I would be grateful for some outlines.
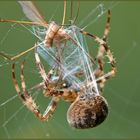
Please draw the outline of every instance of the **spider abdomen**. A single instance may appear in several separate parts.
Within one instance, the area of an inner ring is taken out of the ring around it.
[[[78,98],[75,102],[71,104],[70,108],[68,110],[67,115],[67,119],[69,123],[72,127],[83,129],[88,128],[92,128],[102,123],[106,118],[108,114],[108,107],[107,102],[104,97],[100,96],[91,96],[89,97],[83,98]]]

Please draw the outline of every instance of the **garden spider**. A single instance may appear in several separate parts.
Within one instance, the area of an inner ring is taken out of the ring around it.
[[[27,90],[24,78],[24,62],[22,63],[21,68],[21,80],[22,92],[20,89],[17,81],[15,75],[15,64],[12,65],[12,77],[15,88],[20,98],[27,108],[33,112],[39,119],[43,121],[48,120],[55,110],[58,103],[62,97],[66,101],[70,102],[71,104],[68,110],[67,115],[67,119],[69,124],[74,127],[83,129],[86,128],[91,128],[96,126],[103,122],[107,116],[108,112],[108,107],[106,99],[102,96],[104,85],[107,79],[108,79],[115,75],[116,71],[115,61],[111,52],[107,44],[107,39],[109,31],[110,23],[110,9],[108,12],[108,16],[103,37],[101,39],[98,37],[80,29],[78,33],[92,37],[99,44],[99,48],[97,57],[98,65],[96,70],[88,75],[85,79],[85,81],[81,84],[79,88],[75,88],[66,80],[61,77],[62,74],[58,75],[58,79],[53,79],[54,71],[59,68],[56,66],[52,67],[52,69],[46,74],[44,67],[39,58],[38,51],[35,51],[35,57],[36,63],[42,78],[43,78],[43,82],[37,85],[32,88],[33,89],[43,88],[44,92],[44,96],[51,96],[52,98],[50,103],[42,115],[38,107],[38,106],[29,93],[29,90]],[[32,22],[21,21],[7,20],[0,19],[0,22],[12,22],[18,24],[26,24],[37,25],[42,26],[48,28],[44,42],[46,48],[51,48],[54,44],[59,46],[60,44],[69,41],[76,45],[78,49],[79,46],[72,36],[69,35],[63,27],[64,27],[65,14],[66,10],[64,10],[64,14],[62,23],[62,27],[53,22],[47,23],[36,8],[33,2],[27,1],[19,1],[22,7],[25,14]],[[103,57],[105,52],[106,52],[108,58],[112,69],[109,73],[104,73]],[[11,58],[0,52],[0,55],[10,60],[14,60],[28,52],[39,47],[37,43],[33,47],[18,55]],[[87,60],[92,60],[89,54],[85,53]],[[98,83],[99,94],[95,87]],[[85,92],[89,89],[91,89],[91,92]],[[66,1],[63,8],[66,8]],[[76,78],[79,76],[75,76]],[[95,79],[93,78],[95,75]]]
[[[38,106],[31,96],[26,88],[26,86],[24,78],[24,62],[22,63],[21,68],[21,80],[22,92],[20,89],[17,81],[15,75],[15,64],[12,65],[12,77],[14,84],[16,90],[18,94],[22,101],[28,109],[32,111],[39,119],[43,121],[48,120],[55,110],[57,105],[61,98],[71,103],[67,113],[67,119],[69,124],[74,127],[83,129],[86,128],[91,128],[96,126],[103,122],[107,116],[108,112],[108,107],[106,99],[102,96],[103,88],[106,81],[108,79],[115,75],[116,72],[115,61],[111,52],[107,44],[107,39],[109,31],[110,21],[110,11],[108,11],[108,17],[104,33],[102,40],[98,37],[87,32],[80,30],[81,33],[89,36],[95,39],[96,42],[99,43],[99,48],[97,58],[98,62],[98,66],[96,70],[91,74],[95,75],[96,79],[96,83],[98,84],[99,88],[100,94],[96,94],[94,89],[93,89],[92,93],[85,93],[84,91],[88,88],[89,88],[92,83],[92,80],[91,82],[87,81],[78,89],[72,88],[67,81],[66,81],[60,77],[56,80],[51,79],[54,72],[55,68],[56,67],[53,68],[46,74],[43,64],[41,62],[37,51],[35,51],[35,57],[36,63],[42,78],[43,78],[43,82],[33,88],[43,88],[45,92],[44,91],[44,96],[51,96],[52,98],[50,103],[42,115],[38,107]],[[108,59],[109,59],[112,70],[109,72],[105,74],[104,72],[103,65],[103,60],[104,52],[106,52]],[[35,44],[34,48],[37,48],[37,45]]]

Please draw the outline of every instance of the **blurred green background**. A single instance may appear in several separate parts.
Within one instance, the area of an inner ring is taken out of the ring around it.
[[[96,128],[84,130],[78,130],[70,127],[67,122],[66,117],[66,113],[70,104],[63,101],[61,101],[56,111],[51,119],[47,122],[42,122],[33,116],[34,115],[23,106],[22,102],[18,98],[11,79],[11,63],[1,58],[0,59],[0,138],[59,138],[72,139],[100,138],[104,139],[109,138],[140,138],[140,93],[139,95],[140,87],[140,63],[139,65],[140,56],[140,2],[136,1],[129,1],[117,2],[108,1],[104,2],[100,1],[80,1],[80,9],[76,25],[82,27],[88,26],[85,30],[102,37],[107,16],[107,12],[100,12],[110,9],[112,14],[111,19],[111,29],[109,37],[109,44],[117,62],[117,76],[106,83],[104,94],[109,104],[110,113],[106,121]],[[9,23],[0,23],[0,51],[3,51],[8,54],[15,55],[31,47],[38,39],[30,33],[27,29],[20,25],[16,25]],[[20,65],[23,59],[26,59],[25,72],[25,76],[28,89],[42,80],[41,79],[35,66],[33,51],[25,56],[17,60],[17,67],[16,72],[18,79],[20,70]],[[35,1],[43,13],[48,21],[54,20],[61,24],[63,12],[63,1]],[[0,1],[0,18],[6,19],[27,20],[23,13],[19,4],[15,1]],[[34,96],[42,110],[47,106],[49,99],[44,98],[39,92],[35,92]],[[66,21],[68,22],[70,15],[70,1],[67,4],[67,12]],[[73,14],[76,15],[77,3],[78,2],[74,1]],[[91,55],[96,55],[96,49],[94,52],[95,47],[91,47],[90,50]],[[87,39],[89,46],[94,46],[94,43]],[[31,26],[25,26],[30,29],[31,29]],[[102,15],[98,18],[97,18],[100,14]]]

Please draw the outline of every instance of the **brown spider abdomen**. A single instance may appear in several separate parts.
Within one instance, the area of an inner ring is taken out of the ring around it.
[[[70,108],[68,110],[67,115],[67,119],[69,123],[72,127],[83,129],[90,128],[92,128],[102,123],[106,118],[108,114],[108,107],[107,102],[104,97],[100,96],[97,96],[89,95],[89,97],[86,97],[82,96],[78,98],[75,102],[71,104]]]

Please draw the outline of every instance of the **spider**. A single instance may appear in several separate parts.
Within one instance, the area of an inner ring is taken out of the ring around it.
[[[69,124],[73,127],[83,129],[88,128],[92,128],[102,123],[106,118],[108,114],[108,105],[106,99],[102,96],[104,85],[106,81],[107,80],[114,76],[116,72],[116,65],[115,60],[109,47],[108,48],[107,40],[109,31],[110,23],[110,16],[111,18],[110,10],[108,10],[108,16],[103,37],[101,38],[98,37],[82,30],[80,30],[80,33],[91,37],[99,44],[99,48],[97,56],[98,65],[96,70],[92,73],[96,78],[96,82],[99,88],[100,94],[95,94],[96,91],[93,88],[92,93],[85,93],[84,91],[88,88],[89,88],[93,81],[89,82],[90,81],[86,81],[81,87],[77,89],[73,88],[72,87],[68,81],[64,79],[61,79],[61,75],[57,80],[52,78],[55,70],[55,66],[46,74],[44,67],[40,60],[40,58],[37,51],[35,51],[35,59],[37,67],[41,76],[43,80],[43,82],[32,88],[35,88],[33,89],[43,88],[44,92],[44,96],[49,97],[47,96],[51,96],[52,98],[50,103],[47,107],[43,114],[41,113],[38,106],[26,88],[26,84],[24,78],[24,68],[25,60],[21,65],[21,80],[22,92],[19,86],[15,76],[15,64],[12,65],[12,77],[15,88],[20,98],[26,107],[36,115],[39,119],[43,121],[47,121],[54,112],[60,99],[62,98],[66,101],[70,102],[71,104],[68,110],[67,115],[67,120]],[[105,51],[110,62],[111,67],[111,71],[107,73],[104,72],[103,58]],[[58,27],[57,32],[62,30],[63,29],[59,28]],[[36,45],[32,48],[37,48],[37,44],[34,44]],[[56,37],[60,38],[59,34],[57,34],[58,36]]]

